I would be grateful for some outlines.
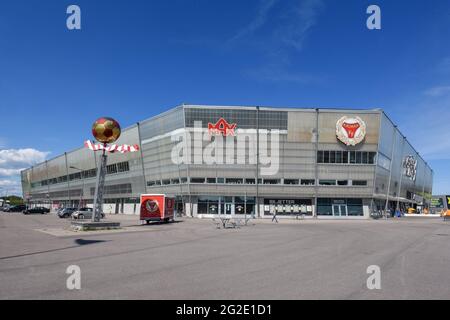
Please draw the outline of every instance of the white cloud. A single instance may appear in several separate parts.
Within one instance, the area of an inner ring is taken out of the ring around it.
[[[247,44],[253,44],[258,41],[259,36],[261,36],[259,43],[262,43],[269,55],[275,55],[281,51],[289,49],[301,50],[304,42],[309,31],[316,23],[318,14],[324,5],[322,0],[301,0],[290,2],[282,2],[283,6],[279,7],[274,6],[278,0],[266,0],[261,2],[256,15],[249,23],[235,34],[227,43],[232,45],[239,40],[246,41]],[[270,23],[269,34],[265,30],[258,35],[258,31]],[[249,42],[248,39],[255,40]]]
[[[20,195],[21,193],[20,176],[19,178],[20,171],[31,166],[44,161],[49,153],[30,148],[26,148],[22,149],[6,149],[0,150],[0,193],[6,192],[9,194],[13,194]]]
[[[0,168],[0,176],[12,176],[20,174],[21,171],[25,169],[25,168],[14,169],[10,169]]]
[[[424,94],[430,97],[441,97],[445,95],[450,94],[450,86],[438,86],[427,89],[424,93]]]
[[[0,187],[17,186],[18,181],[8,180],[0,180]]]
[[[279,6],[277,0],[266,0],[261,2],[256,14],[252,20],[235,34],[231,39],[226,42],[227,48],[235,48],[245,46],[255,47],[263,58],[263,63],[259,66],[244,70],[244,74],[261,81],[280,82],[312,83],[324,81],[322,76],[304,74],[291,71],[291,57],[299,52],[303,50],[305,42],[314,25],[316,25],[318,17],[324,6],[323,0],[299,0],[288,2],[281,1]]]
[[[49,152],[43,152],[35,149],[29,148],[23,149],[8,149],[0,150],[0,169],[16,169],[30,166],[40,162],[44,162]]]
[[[245,27],[238,32],[230,41],[231,42],[237,41],[237,40],[252,34],[255,32],[265,24],[268,18],[268,14],[274,5],[278,0],[266,0],[262,1],[260,7],[258,8],[258,12],[255,18]]]
[[[303,0],[292,8],[290,9],[289,14],[286,19],[289,23],[282,24],[275,32],[277,38],[279,38],[286,46],[291,47],[299,51],[303,49],[304,42],[310,30],[317,22],[317,18],[320,11],[323,7],[323,2],[320,0]]]

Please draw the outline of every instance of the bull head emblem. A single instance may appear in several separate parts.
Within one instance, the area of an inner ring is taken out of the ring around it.
[[[159,205],[157,201],[153,200],[148,200],[145,205],[147,210],[152,213],[157,211],[159,207]]]
[[[360,128],[360,124],[358,123],[346,123],[344,122],[342,126],[345,130],[347,133],[349,138],[354,138],[355,136],[356,131]]]

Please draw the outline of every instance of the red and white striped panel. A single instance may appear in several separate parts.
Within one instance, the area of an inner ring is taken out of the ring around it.
[[[139,150],[139,146],[137,144],[135,145],[126,145],[128,144],[120,145],[113,144],[111,145],[97,144],[96,144],[89,140],[88,140],[86,141],[85,142],[85,147],[86,147],[91,150],[95,151],[104,150],[108,152],[121,152],[119,153],[135,152]]]

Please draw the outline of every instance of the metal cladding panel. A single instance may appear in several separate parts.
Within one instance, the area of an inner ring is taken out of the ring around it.
[[[56,158],[49,160],[47,164],[48,166],[48,175],[49,179],[56,178],[61,176],[65,176],[67,173],[66,162],[65,155],[61,155]]]
[[[47,172],[46,163],[44,162],[33,167],[32,171],[31,180],[33,182],[41,181],[45,179],[47,179]]]
[[[381,120],[381,132],[379,150],[380,153],[379,158],[385,159],[383,163],[379,161],[375,185],[375,194],[385,197],[389,193],[390,196],[406,199],[408,195],[421,195],[424,193],[431,195],[433,179],[431,168],[427,165],[423,159],[400,132],[395,128],[393,124],[384,113]],[[406,173],[405,162],[406,158],[411,156],[417,163],[415,179],[408,177]],[[388,193],[389,184],[390,166],[392,170],[390,188]]]
[[[142,142],[144,142],[148,139],[154,138],[160,136],[177,129],[184,127],[184,120],[183,107],[177,107],[166,112],[149,119],[140,122],[140,137]]]
[[[96,159],[95,152],[86,148],[82,148],[77,150],[67,153],[67,162],[69,174],[80,172],[76,169],[87,170],[96,168]],[[70,168],[72,166],[78,169]],[[100,154],[99,150],[97,153]]]
[[[292,111],[288,112],[288,133],[287,140],[290,142],[298,142],[312,145],[315,141],[315,137],[314,133],[316,125],[316,112],[313,110],[308,112]]]

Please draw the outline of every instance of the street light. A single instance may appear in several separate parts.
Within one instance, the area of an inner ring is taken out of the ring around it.
[[[80,198],[78,206],[78,210],[82,209],[81,208],[81,203],[83,198],[84,188],[84,183],[83,170],[78,168],[74,166],[71,166],[68,168],[80,171],[80,173],[82,181],[82,186],[80,194]]]

